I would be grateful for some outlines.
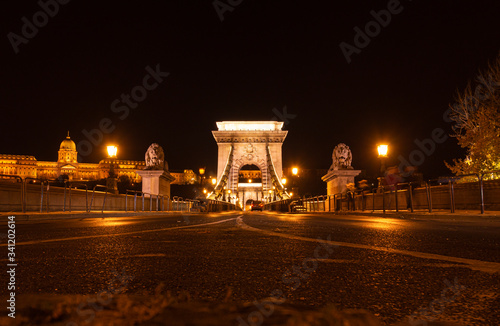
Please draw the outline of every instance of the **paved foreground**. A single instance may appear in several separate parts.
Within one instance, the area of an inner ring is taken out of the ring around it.
[[[429,321],[466,325],[498,325],[500,317],[500,221],[493,219],[466,220],[413,220],[375,217],[295,214],[210,214],[72,219],[16,222],[16,254],[15,292],[17,309],[16,324],[39,323],[67,325],[108,324],[113,320],[120,320],[125,324],[186,324],[190,321],[200,320],[199,325],[236,325],[285,324],[308,325],[319,319],[352,318],[361,320],[360,325],[376,325],[375,318],[385,324],[405,323],[411,325],[423,325]],[[2,262],[7,265],[7,221],[3,221],[0,230]],[[0,278],[3,300],[9,299],[7,288],[10,276],[4,270]],[[14,324],[4,307],[0,322]],[[365,309],[371,313],[357,312],[346,317],[339,310],[349,313],[348,309]]]

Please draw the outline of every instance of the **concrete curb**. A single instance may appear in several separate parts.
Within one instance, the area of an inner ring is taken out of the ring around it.
[[[388,218],[411,219],[438,219],[461,220],[469,219],[478,220],[491,220],[500,221],[500,212],[495,211],[493,212],[485,212],[485,214],[480,214],[479,212],[461,211],[457,211],[453,213],[441,211],[437,211],[432,213],[424,212],[414,212],[402,211],[398,212],[392,211],[386,211],[386,213],[379,211],[372,212],[372,211],[345,211],[341,212],[304,212],[290,213],[286,212],[281,214],[299,214],[321,216],[362,216],[375,217]],[[271,215],[278,214],[278,212],[265,211],[265,213]]]
[[[435,212],[437,213],[415,212],[386,212],[385,214],[382,212],[347,212],[338,215],[357,215],[387,218],[415,219],[438,219],[461,220],[467,219],[484,220],[500,220],[500,214],[491,214],[493,213],[486,214],[463,212],[459,211],[455,213]]]
[[[99,212],[80,212],[58,213],[18,213],[14,212],[10,213],[0,213],[0,219],[6,219],[10,216],[15,216],[15,221],[37,221],[44,220],[67,219],[101,218],[120,217],[151,216],[182,214],[188,213],[193,214],[192,212],[171,212],[173,211],[165,212],[126,212],[116,211],[106,212],[103,213]]]

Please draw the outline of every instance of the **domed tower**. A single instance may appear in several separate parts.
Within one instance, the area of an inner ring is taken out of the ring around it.
[[[75,142],[71,140],[69,134],[69,130],[66,138],[61,143],[60,148],[58,152],[58,162],[61,163],[77,163],[77,155],[76,146]]]

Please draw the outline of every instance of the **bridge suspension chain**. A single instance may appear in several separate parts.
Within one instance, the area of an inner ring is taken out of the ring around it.
[[[281,199],[289,199],[290,197],[288,193],[286,191],[278,176],[277,176],[273,161],[271,156],[270,147],[266,145],[266,152],[268,169],[271,179],[271,181],[277,196]]]
[[[225,188],[228,183],[229,177],[231,169],[233,162],[233,157],[234,147],[232,144],[229,150],[229,152],[228,159],[226,163],[224,171],[220,179],[214,189],[214,190],[211,195],[210,193],[209,199],[216,199],[220,200],[223,196],[224,186]]]

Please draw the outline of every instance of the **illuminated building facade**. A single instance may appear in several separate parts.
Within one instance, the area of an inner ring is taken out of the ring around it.
[[[76,149],[76,145],[70,137],[68,132],[67,137],[61,142],[58,154],[58,158],[57,162],[45,161],[38,161],[34,156],[18,155],[0,154],[0,173],[7,175],[16,175],[24,178],[51,179],[56,179],[62,176],[67,176],[68,180],[81,181],[87,181],[107,178],[112,164],[113,164],[114,171],[118,178],[122,176],[128,176],[132,182],[140,182],[141,178],[135,171],[144,169],[145,165],[145,161],[140,161],[122,160],[114,158],[101,160],[98,164],[92,163],[79,163],[77,160],[78,153]]]
[[[186,169],[182,171],[184,172],[176,171],[172,171],[171,169],[170,173],[175,179],[171,184],[187,185],[191,185],[199,183],[201,179],[200,178],[193,170],[189,169]]]
[[[101,160],[98,164],[94,163],[79,163],[77,160],[78,153],[76,149],[76,145],[70,137],[68,132],[67,137],[61,142],[58,153],[58,158],[57,162],[45,161],[38,161],[34,156],[20,155],[0,154],[0,174],[7,175],[14,175],[26,178],[54,180],[62,176],[74,181],[88,181],[108,178],[111,165],[113,165],[113,169],[118,178],[122,176],[128,176],[132,182],[136,183],[141,182],[141,178],[136,171],[144,169],[145,165],[144,161],[123,160],[114,158],[108,158]],[[170,184],[176,184],[185,185],[198,183],[200,179],[193,170],[188,169],[181,172],[174,172],[170,173],[177,179]]]

